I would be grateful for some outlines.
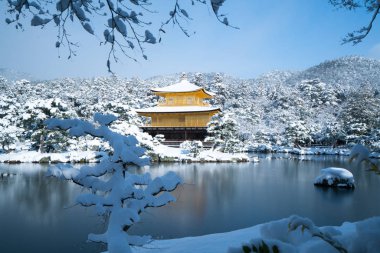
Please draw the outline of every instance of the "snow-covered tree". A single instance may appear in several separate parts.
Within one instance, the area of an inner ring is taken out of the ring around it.
[[[215,96],[211,100],[211,104],[213,104],[221,107],[222,111],[223,110],[226,102],[226,100],[228,97],[228,93],[226,87],[226,86],[223,82],[223,77],[220,73],[216,73],[213,80],[210,89],[211,87],[211,91],[215,93]]]
[[[293,122],[303,121],[312,140],[312,144],[327,145],[340,145],[362,142],[373,149],[378,149],[380,141],[379,113],[380,62],[360,57],[346,57],[325,62],[301,72],[271,72],[255,79],[236,79],[223,74],[203,73],[202,86],[216,93],[217,81],[223,84],[221,95],[225,101],[223,112],[233,116],[237,124],[237,136],[248,146],[257,146],[258,144],[283,145],[294,144],[286,139],[285,130]],[[141,126],[145,121],[135,113],[134,109],[157,106],[157,97],[148,92],[149,88],[173,82],[178,79],[180,74],[166,76],[159,76],[145,80],[121,78],[116,76],[87,79],[74,79],[68,78],[38,82],[30,82],[26,80],[10,82],[0,78],[0,127],[5,151],[11,151],[16,148],[39,150],[41,140],[46,143],[45,150],[53,152],[61,150],[59,136],[50,135],[41,123],[43,119],[51,117],[63,117],[67,114],[84,119],[90,119],[94,112],[114,114],[120,118],[111,124],[112,130],[125,134],[131,133],[132,125]],[[98,139],[89,136],[77,138],[67,138],[68,145],[64,148],[70,150],[93,150],[100,144]],[[133,133],[147,150],[153,144],[150,136],[138,134],[135,126]],[[53,100],[60,101],[61,106],[50,106]],[[109,148],[103,143],[101,143],[101,151]],[[195,78],[190,72],[189,78]]]
[[[380,129],[380,97],[377,91],[369,87],[363,87],[357,91],[351,91],[347,100],[343,107],[339,117],[342,123],[344,129],[348,136],[348,140],[353,143],[357,142],[370,135],[370,132],[374,129]]]
[[[338,97],[338,93],[337,89],[320,81],[319,79],[316,79],[312,80],[304,80],[299,84],[298,89],[300,89],[304,96],[306,101],[311,104],[311,107],[315,108],[324,105],[336,105],[341,101]]]
[[[23,132],[23,128],[19,127],[17,124],[17,120],[15,116],[19,110],[19,104],[15,100],[15,98],[7,97],[9,96],[0,95],[0,143],[2,151],[10,151],[14,148],[13,145],[19,141],[21,141],[21,137]]]
[[[318,144],[327,145],[331,145],[333,146],[341,144],[345,144],[347,139],[347,135],[342,126],[339,122],[333,121],[329,122],[326,122],[326,124],[317,136],[315,135],[313,136],[313,140]]]
[[[219,151],[229,153],[239,152],[242,148],[242,144],[238,137],[237,122],[228,114],[224,115],[220,113],[220,114],[214,116],[208,124],[207,130],[208,134],[208,137],[206,137],[205,141],[209,141],[213,142],[213,149]]]
[[[0,153],[2,149],[2,151],[7,151],[5,152],[11,151],[15,149],[14,144],[16,144],[19,140],[19,138],[21,135],[22,134],[21,129],[17,128],[17,127],[6,124],[6,126],[0,126],[0,142],[1,148]]]
[[[4,77],[0,76],[0,88],[3,90],[7,89],[6,88],[6,83],[7,81]]]
[[[289,145],[293,146],[293,145],[297,146],[301,145],[302,146],[309,144],[312,142],[312,138],[310,133],[310,129],[306,126],[305,122],[301,121],[294,121],[289,123],[289,124],[286,128],[284,133],[285,137],[288,141]]]
[[[197,72],[196,74],[195,72],[194,79],[194,84],[195,84],[202,87],[204,85],[203,82],[203,77],[202,73]],[[206,89],[209,89],[209,87],[206,87]]]
[[[125,136],[111,130],[107,127],[117,118],[111,115],[94,114],[94,123],[77,119],[50,119],[45,122],[48,129],[58,129],[67,130],[69,134],[76,137],[89,135],[100,138],[109,143],[112,149],[112,154],[94,167],[84,166],[79,169],[64,166],[60,167],[49,168],[49,175],[72,181],[77,184],[88,189],[88,193],[78,196],[77,203],[86,206],[95,206],[98,215],[108,217],[107,230],[102,234],[89,234],[88,241],[107,244],[108,253],[131,252],[131,246],[141,246],[151,241],[151,236],[134,236],[127,233],[134,224],[140,220],[140,213],[150,207],[159,207],[176,200],[169,192],[173,191],[181,183],[181,179],[173,172],[169,172],[163,176],[152,179],[150,173],[140,174],[133,174],[128,171],[130,165],[143,166],[149,164],[149,159],[144,155],[145,151],[139,144],[136,138],[132,135]]]
[[[31,140],[32,149],[42,152],[50,152],[65,151],[67,147],[67,135],[58,131],[52,131],[45,129],[43,122],[49,118],[57,117],[64,118],[75,117],[76,113],[69,109],[68,105],[59,99],[50,99],[44,100],[39,99],[26,103],[22,109],[22,114],[20,120],[23,127],[26,130],[24,134],[25,138]]]

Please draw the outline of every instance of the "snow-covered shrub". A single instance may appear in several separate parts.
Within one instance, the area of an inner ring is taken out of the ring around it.
[[[164,140],[165,142],[165,136],[162,134],[158,134],[154,136],[153,139],[154,144],[157,145],[163,142]]]
[[[113,115],[94,114],[94,123],[77,119],[49,119],[45,121],[48,129],[58,129],[67,130],[70,135],[77,137],[87,135],[96,136],[109,143],[112,151],[109,157],[104,159],[94,167],[84,166],[79,169],[70,166],[56,167],[51,167],[48,172],[49,175],[72,181],[88,189],[88,193],[78,196],[76,202],[84,206],[95,206],[98,215],[109,217],[106,231],[102,234],[89,234],[88,241],[107,244],[108,253],[131,252],[131,246],[141,246],[152,240],[150,236],[133,236],[126,233],[134,224],[140,220],[140,213],[150,207],[159,207],[176,200],[169,192],[173,191],[181,183],[181,179],[174,173],[170,172],[161,177],[151,178],[150,173],[140,174],[131,174],[128,170],[130,165],[143,166],[149,164],[149,158],[144,155],[145,149],[139,146],[137,139],[132,135],[126,136],[110,130],[108,126],[117,118]]]
[[[180,144],[180,148],[183,150],[185,150],[194,157],[197,157],[201,151],[203,147],[203,145],[201,141],[194,140],[192,141],[185,141]]]
[[[3,131],[4,132],[0,132],[0,136],[1,150],[6,152],[11,151],[11,146],[16,143],[18,139],[16,133],[12,132],[14,131],[7,132]]]

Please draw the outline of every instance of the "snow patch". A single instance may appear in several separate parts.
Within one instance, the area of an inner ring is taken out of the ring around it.
[[[21,152],[4,154],[0,154],[0,162],[3,163],[96,163],[100,162],[103,158],[108,156],[106,152],[82,151],[75,151],[59,153],[42,153],[35,151],[23,151]]]
[[[362,252],[373,253],[377,252],[380,247],[380,217],[375,217],[354,223],[345,222],[340,226],[335,226],[317,227],[309,219],[296,216],[291,217],[258,225],[251,227],[230,232],[206,235],[202,236],[165,240],[155,240],[142,248],[138,247],[133,249],[133,253],[188,253],[199,252],[206,253],[227,252],[232,253],[239,252],[243,252],[242,245],[250,245],[264,241],[269,246],[277,245],[281,252],[295,252],[299,253],[318,252],[326,252],[331,253],[338,252],[335,248],[325,241],[320,238],[319,235],[340,245],[349,252]],[[298,226],[293,230],[289,230],[290,226],[293,227]]]

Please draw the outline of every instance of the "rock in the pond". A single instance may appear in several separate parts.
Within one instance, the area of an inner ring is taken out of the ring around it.
[[[329,167],[330,168],[321,169],[321,175],[320,175],[315,179],[314,184],[314,185],[321,186],[334,187],[353,188],[355,187],[354,180],[354,178],[351,172],[343,168]]]

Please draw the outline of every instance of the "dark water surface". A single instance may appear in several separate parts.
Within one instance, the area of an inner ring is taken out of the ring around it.
[[[142,215],[141,221],[129,231],[136,234],[150,234],[155,238],[172,238],[230,231],[289,216],[293,214],[309,217],[318,225],[339,225],[345,221],[355,221],[380,215],[380,176],[365,170],[364,166],[356,167],[347,163],[347,157],[317,156],[308,156],[307,160],[291,159],[271,159],[267,157],[261,158],[260,163],[230,164],[165,164],[155,165],[150,168],[151,175],[161,175],[170,170],[176,171],[186,182],[173,193],[177,198],[177,202],[161,208],[150,209]],[[17,175],[0,179],[0,253],[17,252],[100,252],[104,247],[91,243],[86,243],[87,233],[99,233],[104,231],[104,224],[100,218],[96,216],[93,209],[76,206],[72,207],[76,196],[81,192],[81,188],[71,183],[44,176],[46,168],[40,165],[25,164],[21,165],[8,165],[0,164],[0,172],[10,172]],[[320,169],[332,166],[349,168],[354,174],[357,186],[355,190],[337,189],[324,189],[314,187],[313,182]]]
[[[47,167],[33,164],[9,165],[0,164],[0,172],[10,172],[16,174],[11,177],[0,178],[0,253],[11,253],[15,252],[19,253],[49,252],[53,253],[100,252],[102,248],[98,245],[90,243],[86,243],[88,233],[93,232],[99,232],[103,231],[104,225],[92,210],[77,206],[72,206],[77,195],[81,193],[82,189],[74,184],[54,178],[49,178],[45,177]]]

